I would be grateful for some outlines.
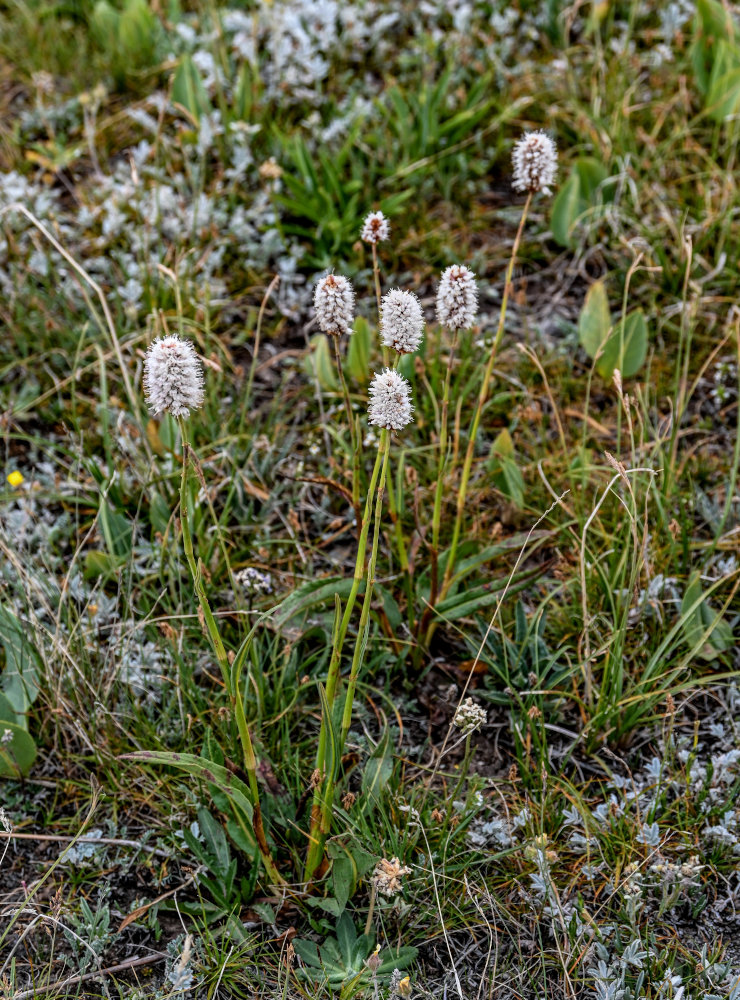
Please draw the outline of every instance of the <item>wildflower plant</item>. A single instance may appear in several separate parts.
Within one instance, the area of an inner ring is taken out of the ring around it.
[[[340,764],[352,723],[356,692],[365,666],[386,497],[411,617],[414,613],[410,564],[391,476],[392,445],[413,420],[412,386],[398,367],[404,357],[420,349],[426,322],[421,302],[413,292],[395,287],[382,296],[377,247],[390,237],[390,223],[380,211],[367,216],[360,235],[372,248],[379,348],[386,366],[372,375],[368,391],[367,428],[376,428],[375,455],[364,498],[360,503],[363,440],[369,440],[353,410],[339,342],[354,330],[355,290],[347,277],[329,272],[317,280],[313,295],[316,323],[332,344],[352,448],[352,502],[358,517],[355,568],[345,604],[337,597],[330,655],[324,684],[320,689],[321,721],[312,780],[312,801],[303,879],[310,883],[323,869],[325,844],[331,832]],[[143,385],[152,415],[168,413],[178,422],[182,447],[180,518],[183,546],[208,639],[217,660],[239,733],[245,782],[220,766],[189,755],[139,754],[136,758],[174,764],[228,791],[245,835],[254,843],[270,884],[281,885],[285,879],[272,853],[263,818],[257,774],[259,766],[244,707],[241,674],[255,629],[251,631],[236,654],[228,655],[206,592],[204,567],[194,550],[191,526],[189,479],[193,467],[203,478],[189,442],[187,417],[204,403],[203,367],[193,345],[179,336],[157,338],[146,354]],[[483,374],[460,476],[451,546],[440,566],[443,486],[453,469],[448,452],[450,402],[458,338],[477,321],[478,296],[475,275],[466,265],[453,264],[442,272],[436,297],[437,328],[451,332],[451,342],[445,365],[441,407],[437,407],[439,429],[431,533],[425,544],[430,554],[430,595],[418,623],[416,652],[428,646],[437,623],[436,608],[452,586],[475,441],[488,396],[496,352],[503,333],[511,277],[530,202],[535,192],[548,190],[554,176],[554,146],[537,133],[538,138],[524,137],[515,150],[515,187],[526,183],[527,196],[508,268],[498,328]],[[468,698],[454,717],[466,744],[466,758],[457,786],[464,780],[472,752],[472,736],[485,722],[486,712]],[[250,567],[235,575],[233,585],[249,596],[271,592],[270,576]],[[397,872],[396,883],[407,870],[394,857],[382,871]],[[361,605],[355,635],[347,646],[358,600]],[[373,891],[385,892],[380,874]]]

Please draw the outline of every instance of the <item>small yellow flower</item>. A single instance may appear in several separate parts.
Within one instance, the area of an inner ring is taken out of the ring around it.
[[[399,996],[404,997],[409,997],[411,994],[411,986],[410,977],[406,976],[398,983],[397,990]]]
[[[18,471],[16,470],[7,475],[7,481],[11,487],[19,487],[24,481],[24,476]]]

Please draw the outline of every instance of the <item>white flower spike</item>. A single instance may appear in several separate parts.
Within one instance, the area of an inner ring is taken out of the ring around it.
[[[454,330],[470,329],[475,321],[478,305],[478,296],[474,273],[464,265],[452,265],[443,271],[438,290],[436,304],[437,317],[439,324]]]
[[[543,130],[525,134],[515,145],[512,156],[512,161],[514,170],[513,185],[516,191],[534,193],[541,191],[549,195],[554,181],[557,168],[557,150],[554,142]]]
[[[361,232],[361,239],[366,242],[372,244],[390,239],[390,225],[388,220],[380,210],[369,214],[365,219]]]
[[[204,399],[202,364],[191,342],[173,335],[156,339],[148,349],[144,364],[144,387],[150,411],[154,415],[168,411],[176,418],[189,416],[190,411],[201,407]]]
[[[381,340],[383,345],[392,348],[400,354],[411,353],[417,350],[422,341],[424,328],[424,318],[420,302],[417,296],[411,292],[393,289],[384,296],[381,303]]]
[[[348,279],[340,275],[329,274],[318,281],[314,294],[314,305],[319,326],[324,333],[334,336],[352,333],[354,318],[354,294],[352,286]]]
[[[393,369],[386,368],[382,373],[376,373],[369,390],[370,399],[369,408],[369,423],[386,429],[399,431],[411,422],[413,408],[410,401],[410,385],[406,379]]]

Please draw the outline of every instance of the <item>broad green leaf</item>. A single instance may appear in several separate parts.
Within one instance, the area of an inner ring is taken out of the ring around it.
[[[198,70],[189,54],[185,54],[181,58],[172,86],[172,101],[181,106],[190,114],[195,121],[199,121],[202,114],[208,114],[212,110],[209,98]]]
[[[581,213],[584,202],[581,192],[580,179],[576,173],[572,172],[565,183],[561,186],[553,202],[551,213],[550,227],[556,241],[562,246],[571,247],[571,234]]]
[[[508,575],[480,586],[460,592],[440,603],[436,609],[440,617],[450,620],[455,620],[473,614],[498,602],[500,591],[504,589],[509,581]],[[508,592],[510,596],[527,583],[536,578],[542,571],[536,566],[534,569],[519,573],[512,578]]]
[[[647,325],[642,309],[637,309],[625,318],[623,333],[621,322],[617,322],[614,331],[605,344],[596,364],[597,371],[605,379],[610,379],[616,367],[625,378],[635,375],[644,362],[647,350]]]
[[[10,722],[19,725],[23,728],[27,728],[25,717],[17,713],[10,701],[4,694],[0,693],[0,723],[5,722]]]
[[[596,355],[599,349],[608,339],[611,326],[611,318],[606,290],[603,281],[599,280],[592,284],[588,290],[579,318],[579,342],[589,356],[593,359]]]
[[[383,791],[392,776],[393,768],[393,752],[389,733],[386,728],[382,737],[366,762],[362,777],[362,800],[366,810],[378,806]]]
[[[609,193],[604,193],[601,186],[608,176],[608,171],[603,163],[592,157],[581,157],[576,160],[573,168],[579,179],[581,197],[584,202],[584,211],[600,197],[604,197],[604,200],[610,200],[614,197]]]
[[[504,428],[496,437],[492,445],[492,452],[498,456],[503,457],[513,457],[515,449],[512,437],[508,429]]]
[[[304,368],[308,375],[316,378],[323,390],[336,391],[339,385],[335,368],[335,363],[327,336],[322,333],[313,337],[310,342],[310,350],[304,360]]]
[[[355,318],[353,334],[350,336],[347,357],[347,367],[350,374],[355,381],[364,384],[369,380],[370,370],[371,330],[367,321],[362,317]]]
[[[300,586],[287,598],[282,602],[275,618],[275,625],[283,625],[291,618],[316,606],[321,604],[337,595],[344,599],[348,597],[352,587],[352,581],[343,577],[321,578],[317,581],[308,581]]]
[[[224,767],[192,754],[154,751],[140,751],[131,754],[123,755],[121,759],[174,767],[214,785],[228,796],[231,801],[251,823],[253,812],[250,793],[248,786]]]
[[[722,42],[734,46],[735,38],[735,26],[732,16],[719,0],[697,0],[694,27],[694,36],[690,56],[694,71],[697,88],[701,94],[706,94],[709,88],[719,47]]]
[[[740,68],[736,68],[722,75],[711,85],[707,95],[706,102],[710,115],[714,121],[720,122],[731,116],[736,115],[740,109]]]
[[[0,688],[17,714],[23,716],[38,695],[39,656],[35,648],[26,636],[26,629],[16,616],[7,608],[0,604],[0,639],[5,655],[5,669],[0,680]]]
[[[119,20],[118,42],[121,53],[132,67],[146,65],[152,62],[154,57],[157,25],[157,21],[146,0],[128,0]]]
[[[719,613],[715,612],[707,600],[702,600],[701,578],[699,572],[694,572],[691,577],[684,593],[681,609],[681,623],[686,641],[692,648],[699,646],[696,654],[706,660],[711,660],[721,653],[729,651],[734,645],[733,628]]]
[[[0,721],[0,777],[16,778],[27,775],[36,757],[36,746],[34,741],[25,729],[15,723],[7,721]]]
[[[353,859],[349,853],[344,853],[340,856],[336,857],[332,864],[332,885],[334,897],[340,913],[345,907],[356,887],[356,870]]]

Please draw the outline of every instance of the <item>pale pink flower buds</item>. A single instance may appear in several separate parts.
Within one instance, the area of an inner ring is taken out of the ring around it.
[[[372,244],[377,244],[378,242],[388,240],[390,236],[390,225],[388,220],[380,210],[369,214],[365,219],[361,232],[361,239],[366,242]]]
[[[436,311],[439,324],[454,330],[469,329],[475,321],[478,304],[478,296],[474,273],[464,265],[452,265],[444,270],[442,274],[436,300]]]
[[[398,431],[411,422],[413,408],[410,401],[410,385],[406,379],[393,369],[386,368],[382,373],[376,373],[370,386],[369,423],[382,428]]]
[[[543,130],[526,134],[515,144],[512,156],[512,161],[514,170],[513,185],[516,191],[534,193],[541,191],[545,194],[550,194],[557,168],[557,150],[554,142]]]
[[[149,346],[144,363],[144,387],[150,411],[154,414],[169,412],[176,418],[189,416],[190,411],[201,407],[204,399],[202,364],[191,342],[172,335],[157,339]]]
[[[314,304],[317,320],[320,328],[324,333],[335,336],[352,333],[354,317],[354,294],[350,280],[340,275],[330,274],[318,281],[314,294]]]
[[[384,296],[381,303],[381,341],[383,345],[392,348],[399,353],[412,353],[417,350],[422,341],[424,328],[424,317],[418,297],[411,292],[393,289]]]

